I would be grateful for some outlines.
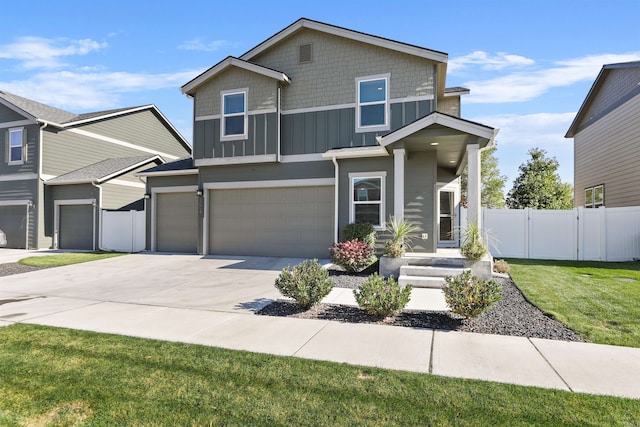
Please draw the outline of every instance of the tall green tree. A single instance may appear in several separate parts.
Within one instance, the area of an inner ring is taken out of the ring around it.
[[[533,148],[528,151],[530,159],[519,167],[520,172],[507,196],[507,207],[514,209],[532,208],[539,209],[571,209],[573,205],[573,190],[570,184],[562,182],[557,171],[560,163],[554,158],[547,158],[545,149]]]
[[[498,161],[495,155],[498,146],[494,146],[481,152],[481,206],[489,208],[501,208],[505,207],[504,187],[507,179],[506,175],[501,175],[498,166]],[[463,206],[467,206],[468,170],[466,167],[461,177],[461,189],[462,195],[461,197]]]

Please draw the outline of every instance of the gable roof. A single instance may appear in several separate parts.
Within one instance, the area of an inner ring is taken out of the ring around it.
[[[0,91],[0,102],[15,110],[16,108],[20,110],[33,120],[41,119],[48,122],[61,123],[72,119],[78,115],[25,98],[4,91]]]
[[[163,161],[159,155],[141,156],[121,158],[113,158],[104,160],[59,176],[46,181],[46,185],[80,184],[85,183],[93,183],[100,184],[129,172],[147,164],[152,163],[161,164]]]
[[[604,65],[600,71],[581,106],[576,115],[565,136],[565,138],[572,138],[579,130],[580,126],[585,118],[584,116],[595,99],[611,71],[611,70],[625,68],[640,68],[640,61],[634,61],[632,62],[609,64]],[[620,101],[623,102],[640,93],[640,82],[638,82],[639,86]],[[612,109],[609,108],[604,111],[608,112]]]
[[[361,32],[305,18],[300,19],[240,56],[239,58],[247,61],[304,28],[307,28],[326,33],[377,46],[417,56],[437,62],[446,63],[448,58],[446,53],[433,50]]]
[[[181,87],[182,94],[190,94],[195,89],[207,81],[230,67],[236,67],[290,84],[290,79],[285,73],[266,67],[257,64],[251,63],[241,59],[229,56],[190,81]]]

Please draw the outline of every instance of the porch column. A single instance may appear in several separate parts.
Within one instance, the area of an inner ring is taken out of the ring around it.
[[[481,157],[479,148],[479,144],[467,144],[468,173],[467,190],[467,221],[475,223],[478,227],[482,227],[481,220]]]
[[[404,217],[404,168],[406,152],[404,148],[393,149],[394,159],[394,217],[398,220],[402,220]]]

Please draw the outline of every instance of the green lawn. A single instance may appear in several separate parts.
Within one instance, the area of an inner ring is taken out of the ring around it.
[[[636,347],[640,347],[640,262],[613,263],[569,261],[550,261],[510,259],[509,263],[513,280],[531,302],[577,332],[588,341],[597,343]]]
[[[25,425],[165,425],[169,426],[214,425],[326,425],[376,426],[403,425],[413,426],[562,425],[586,426],[640,425],[640,401],[599,396],[385,370],[219,349],[215,348],[19,324],[0,328],[0,426]]]
[[[92,261],[119,256],[124,255],[124,253],[108,252],[96,252],[94,253],[65,253],[52,255],[28,257],[20,260],[19,263],[25,265],[39,267],[55,267],[68,265]]]

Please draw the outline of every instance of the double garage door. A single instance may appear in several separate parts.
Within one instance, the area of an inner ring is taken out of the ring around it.
[[[206,225],[207,253],[223,255],[328,258],[328,249],[333,241],[334,186],[307,186],[303,187],[224,189],[209,190]],[[163,252],[197,253],[198,245],[198,199],[193,190],[188,192],[156,193],[156,251]]]
[[[216,189],[209,192],[208,244],[209,253],[216,254],[313,258],[327,258],[329,249],[333,241],[334,186],[309,186],[301,187],[231,189]]]
[[[6,247],[10,248],[21,249],[25,248],[26,233],[27,211],[26,205],[8,205],[4,206],[0,206],[0,228],[5,234],[7,242]]]

